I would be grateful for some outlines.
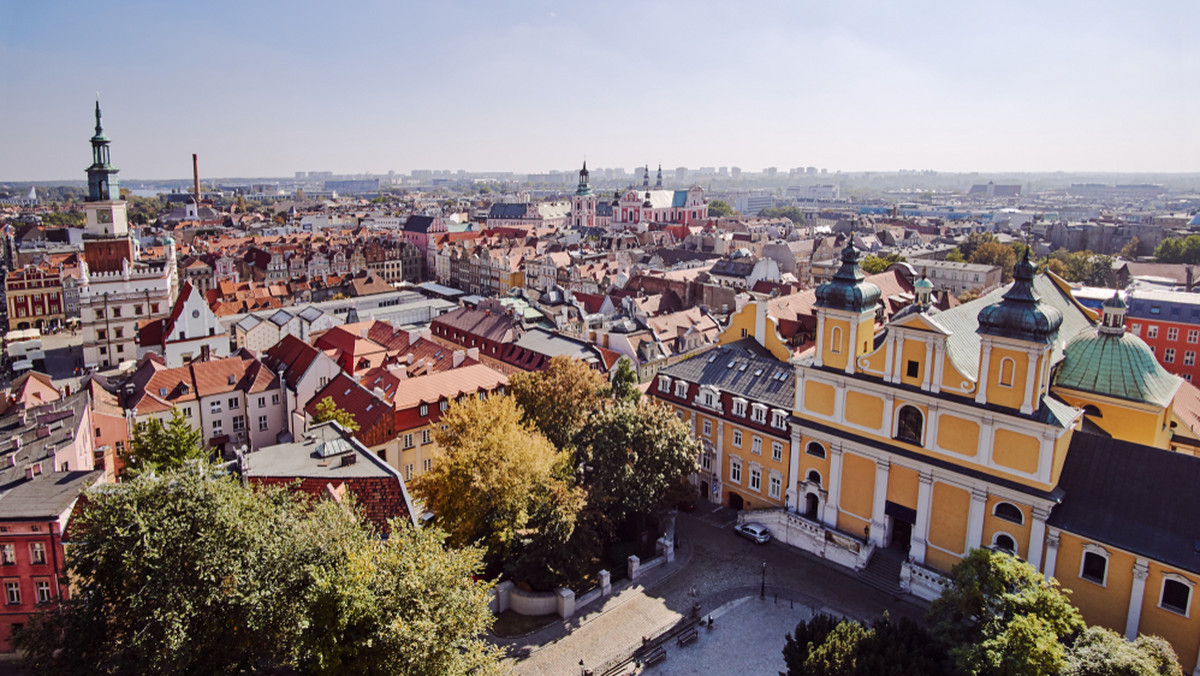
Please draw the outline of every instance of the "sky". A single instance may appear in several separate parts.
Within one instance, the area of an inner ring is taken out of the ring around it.
[[[290,176],[296,171],[403,173],[416,169],[534,172],[576,168],[585,157],[591,167],[739,166],[745,171],[806,166],[843,170],[1200,172],[1200,1],[1037,0],[1032,2],[762,0],[661,2],[479,1],[364,2],[216,0],[202,3],[107,0],[100,2],[0,0],[0,181],[82,179],[90,157],[94,99],[99,92],[114,163],[126,179],[190,177],[192,153],[199,153],[202,177]]]

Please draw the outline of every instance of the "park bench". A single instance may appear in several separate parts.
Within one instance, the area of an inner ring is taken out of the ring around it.
[[[684,646],[698,639],[698,634],[695,628],[693,627],[680,635],[677,639],[678,646]]]
[[[658,646],[646,653],[642,658],[642,663],[647,666],[652,665],[665,660],[667,656],[665,649],[661,646]]]

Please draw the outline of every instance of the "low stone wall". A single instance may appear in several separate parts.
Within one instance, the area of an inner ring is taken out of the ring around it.
[[[931,601],[939,597],[950,582],[949,578],[939,572],[907,560],[902,566],[900,576],[900,585],[903,590],[927,601]]]
[[[495,615],[510,610],[520,615],[533,616],[556,614],[564,618],[572,617],[580,608],[611,594],[611,577],[609,571],[603,570],[599,572],[599,586],[577,599],[574,591],[568,588],[560,587],[551,592],[539,592],[525,591],[518,588],[510,581],[501,582],[494,587],[488,605]]]
[[[860,538],[828,527],[824,524],[780,508],[743,511],[738,513],[738,523],[756,522],[761,523],[769,528],[774,539],[798,548],[845,567],[860,570],[866,566],[874,550],[875,546]]]

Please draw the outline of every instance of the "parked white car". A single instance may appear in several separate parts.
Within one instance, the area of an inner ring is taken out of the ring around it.
[[[739,534],[753,541],[758,544],[766,544],[771,538],[771,534],[769,530],[765,525],[755,522],[747,522],[749,523],[740,524],[735,527],[735,531]]]

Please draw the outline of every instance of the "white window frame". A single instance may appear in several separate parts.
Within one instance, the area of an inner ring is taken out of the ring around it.
[[[1080,579],[1085,580],[1103,587],[1107,586],[1107,577],[1110,567],[1110,552],[1106,549],[1100,546],[1090,543],[1084,543],[1082,546],[1083,551],[1080,558],[1079,569],[1077,576]],[[1090,577],[1084,577],[1084,564],[1089,553],[1100,557],[1104,559],[1105,565],[1103,579],[1098,581]]]
[[[772,442],[772,460],[778,462],[782,462],[783,444],[779,442]]]
[[[702,435],[707,437],[711,436],[712,430],[712,421],[708,419],[702,420]]]
[[[1190,617],[1190,605],[1194,595],[1195,585],[1192,581],[1181,575],[1169,572],[1163,572],[1158,605],[1159,608],[1184,617]],[[1165,595],[1166,583],[1169,581],[1177,582],[1188,588],[1188,597],[1182,612],[1177,609],[1163,605],[1163,598]]]
[[[992,548],[999,551],[1003,551],[1015,556],[1019,556],[1019,545],[1016,537],[1009,533],[1004,531],[996,531],[992,537]],[[996,541],[1002,536],[1007,537],[1012,541],[1014,546],[1012,550],[1005,548],[1000,548]]]
[[[730,462],[729,479],[732,483],[741,485],[742,462],[740,458],[731,458]]]
[[[786,429],[787,419],[787,412],[777,409],[772,411],[772,427],[779,429]]]
[[[1194,344],[1200,341],[1200,330],[1189,330],[1187,336],[1187,342]]]
[[[762,470],[761,466],[752,463],[750,467],[748,488],[756,492],[761,492],[762,488]]]
[[[752,453],[756,455],[762,455],[762,445],[763,441],[761,437],[756,435],[752,437]]]
[[[1141,331],[1141,327],[1140,323],[1131,323],[1129,327],[1129,332],[1136,336],[1140,336]]]
[[[1177,327],[1168,327],[1166,336],[1167,340],[1172,341],[1178,340],[1179,331]]]
[[[686,381],[680,380],[675,383],[675,388],[674,393],[677,398],[685,398],[687,394],[688,384]]]
[[[782,476],[777,473],[772,471],[769,476],[768,487],[768,497],[778,500],[781,496],[782,490]]]
[[[732,430],[732,445],[736,448],[742,448],[742,439],[743,435],[742,430],[736,428]]]
[[[748,403],[747,399],[735,398],[733,400],[733,409],[732,414],[736,416],[743,417],[745,416]]]
[[[666,376],[659,376],[658,381],[658,390],[661,392],[666,393],[670,391],[670,378]]]
[[[1149,325],[1147,331],[1147,338],[1152,339],[1156,339],[1158,336],[1158,325]]]
[[[767,420],[767,408],[764,404],[755,403],[751,405],[751,419],[753,422],[766,425]]]
[[[1008,501],[999,501],[993,506],[992,515],[996,518],[1009,523],[1024,526],[1024,512],[1020,507],[1020,506]],[[998,510],[1001,505],[1008,505],[1016,509],[1020,515],[1020,521],[1015,521],[999,514],[998,515]]]
[[[1175,359],[1175,348],[1165,348],[1163,358],[1164,363],[1174,363]]]
[[[1195,363],[1196,351],[1185,351],[1183,358],[1183,365],[1188,366],[1193,366]]]

